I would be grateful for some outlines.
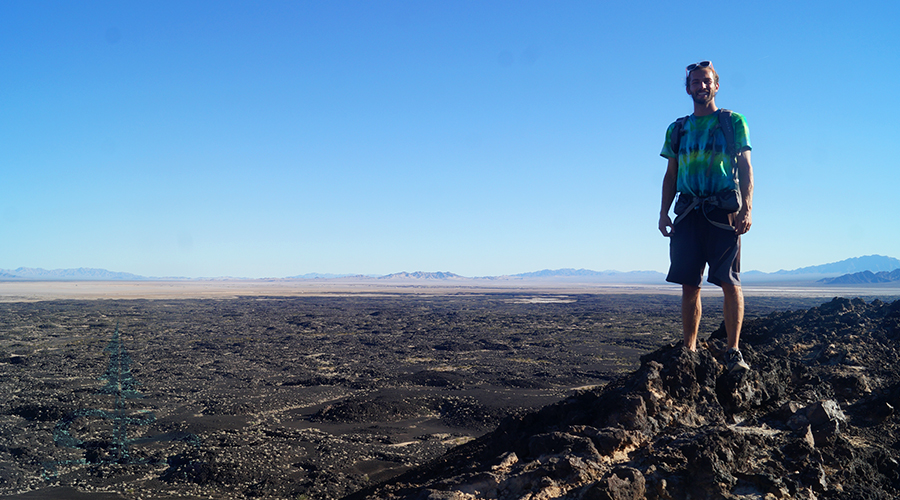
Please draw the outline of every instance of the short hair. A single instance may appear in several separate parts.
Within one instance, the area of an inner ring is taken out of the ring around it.
[[[719,82],[719,77],[715,68],[711,65],[704,67],[698,67],[688,73],[685,79],[685,86],[688,91],[690,88],[691,74],[695,71],[700,70],[704,70],[708,69],[713,73],[714,77],[714,82],[717,86]]]

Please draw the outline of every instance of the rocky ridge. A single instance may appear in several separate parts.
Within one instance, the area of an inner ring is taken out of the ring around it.
[[[457,448],[437,460],[346,498],[415,499],[645,499],[893,499],[900,495],[900,430],[895,409],[900,403],[900,369],[897,346],[900,335],[900,303],[839,298],[808,310],[775,313],[745,323],[741,348],[753,371],[727,374],[722,366],[725,331],[720,327],[695,354],[673,344],[641,357],[641,368],[601,389],[588,391],[527,415],[508,418],[493,432]]]

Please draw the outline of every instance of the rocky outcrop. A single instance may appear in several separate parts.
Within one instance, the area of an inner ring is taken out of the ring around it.
[[[900,405],[900,369],[897,347],[900,336],[900,303],[838,299],[809,310],[777,313],[745,323],[742,343],[745,359],[754,367],[750,372],[728,373],[723,369],[724,330],[715,331],[698,352],[690,352],[675,344],[643,356],[639,370],[600,389],[583,393],[539,411],[504,421],[496,431],[455,449],[438,460],[382,484],[361,491],[347,498],[458,500],[482,498],[501,499],[746,499],[897,498],[900,494],[900,439],[895,409]]]

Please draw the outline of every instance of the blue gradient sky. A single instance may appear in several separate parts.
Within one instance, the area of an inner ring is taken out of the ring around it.
[[[569,267],[599,270],[666,270],[669,242],[657,232],[657,216],[665,160],[658,155],[668,123],[692,110],[682,85],[685,64],[711,58],[722,78],[717,104],[744,113],[750,125],[756,183],[754,227],[744,239],[743,268],[774,272],[872,254],[900,256],[897,204],[900,170],[895,159],[900,61],[900,2],[788,2],[414,1],[245,1],[5,1],[0,1],[0,249],[0,268],[32,267],[55,268],[95,267],[150,276],[282,277],[313,272],[383,274],[402,271],[450,271],[470,277]]]

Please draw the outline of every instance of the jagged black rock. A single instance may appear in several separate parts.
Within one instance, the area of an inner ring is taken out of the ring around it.
[[[745,323],[742,341],[744,354],[754,370],[728,374],[724,369],[725,329],[716,330],[696,354],[672,344],[642,357],[640,369],[598,390],[588,391],[534,413],[506,420],[493,432],[449,452],[440,459],[380,485],[363,490],[347,498],[415,499],[524,498],[619,499],[728,499],[751,498],[802,499],[892,499],[900,496],[900,440],[896,410],[900,402],[900,370],[897,347],[900,336],[900,303],[838,298],[810,310],[777,313]]]

